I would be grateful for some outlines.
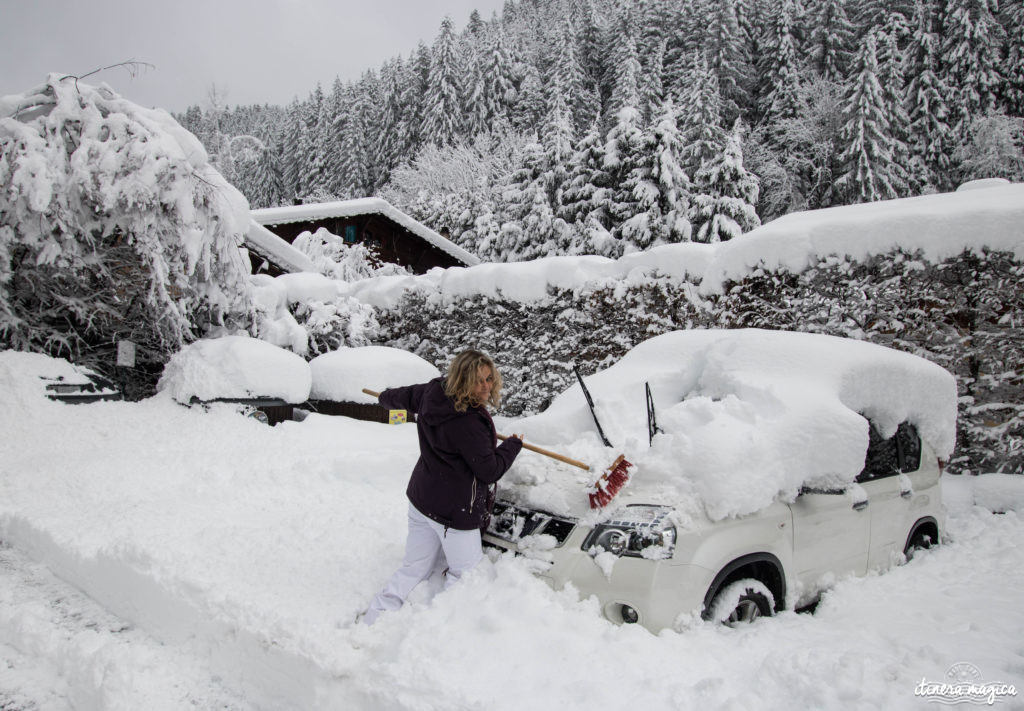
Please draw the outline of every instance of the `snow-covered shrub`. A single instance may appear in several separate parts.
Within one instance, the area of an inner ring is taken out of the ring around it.
[[[45,351],[110,372],[117,341],[128,340],[137,344],[140,365],[158,366],[185,343],[215,327],[244,328],[250,324],[253,307],[247,279],[250,266],[238,250],[249,221],[247,201],[210,166],[203,145],[162,110],[145,109],[122,98],[106,87],[95,87],[52,73],[43,85],[22,94],[0,98],[0,346]]]
[[[301,273],[285,275],[275,278],[264,275],[256,275],[251,278],[255,289],[257,314],[256,331],[259,338],[309,358],[347,346],[368,346],[377,338],[380,328],[374,308],[349,296],[339,295],[335,283],[322,275]]]
[[[362,244],[346,244],[343,238],[321,227],[315,232],[304,231],[292,242],[293,246],[308,256],[321,273],[330,278],[345,281],[353,281],[376,276],[405,275],[412,273],[402,266],[384,261],[370,248]]]

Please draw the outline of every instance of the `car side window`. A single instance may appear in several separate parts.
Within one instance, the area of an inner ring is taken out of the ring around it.
[[[921,441],[915,426],[906,421],[899,425],[895,438],[897,443],[899,462],[899,470],[904,473],[916,471],[920,468],[921,458]]]
[[[858,482],[868,481],[898,474],[900,470],[900,461],[896,435],[887,439],[880,435],[874,423],[870,423],[869,436],[869,444],[865,459],[865,464],[864,468],[857,478]]]

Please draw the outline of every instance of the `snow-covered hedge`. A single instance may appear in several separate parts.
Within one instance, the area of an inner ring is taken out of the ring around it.
[[[122,98],[108,88],[90,86],[72,77],[51,74],[41,86],[24,93],[0,98],[0,346],[42,350],[110,371],[117,340],[136,342],[141,362],[162,363],[172,351],[213,327],[248,327],[253,307],[247,278],[250,266],[238,249],[250,221],[246,199],[211,166],[200,142],[163,111],[146,109]]]
[[[409,291],[396,306],[381,313],[386,344],[409,349],[443,369],[458,350],[473,345],[494,355],[508,383],[502,414],[515,415],[542,411],[554,396],[574,383],[573,362],[586,373],[610,366],[635,345],[655,335],[681,329],[751,327],[830,334],[878,343],[920,355],[946,368],[956,376],[960,395],[960,415],[953,467],[960,471],[1024,471],[1024,345],[1019,334],[1024,321],[1024,262],[1006,252],[971,251],[934,263],[897,249],[860,260],[832,257],[802,271],[756,269],[744,278],[726,281],[714,293],[701,293],[698,284],[675,277],[597,282],[578,288],[549,287],[546,296],[528,301],[481,295],[439,298],[436,292]]]

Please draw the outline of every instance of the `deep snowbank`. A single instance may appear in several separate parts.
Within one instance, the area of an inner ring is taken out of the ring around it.
[[[952,664],[968,660],[990,678],[1021,684],[1019,631],[1024,625],[1018,594],[1024,583],[1024,524],[1015,510],[999,517],[974,506],[976,478],[945,478],[952,509],[949,544],[885,575],[841,582],[812,616],[789,613],[740,631],[699,623],[655,636],[637,627],[613,627],[571,589],[555,592],[532,575],[530,560],[505,556],[486,563],[451,591],[440,595],[439,577],[417,590],[410,605],[368,629],[350,624],[399,562],[404,544],[404,487],[416,456],[415,429],[316,416],[270,429],[225,409],[190,410],[162,397],[143,402],[66,406],[37,397],[11,406],[12,372],[0,367],[0,424],[7,435],[0,444],[0,539],[50,566],[124,620],[166,643],[156,648],[144,639],[123,641],[139,651],[135,657],[111,647],[109,635],[74,646],[74,656],[36,669],[30,679],[7,667],[22,690],[80,688],[73,702],[78,709],[139,708],[216,708],[226,689],[254,707],[284,709],[650,708],[919,709],[913,688],[924,678],[940,680]],[[58,655],[73,651],[45,621],[28,615],[20,604],[0,614],[0,651],[13,647],[17,655]],[[190,688],[180,705],[165,701],[171,682]]]

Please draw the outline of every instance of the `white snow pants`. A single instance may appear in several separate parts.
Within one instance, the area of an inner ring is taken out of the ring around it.
[[[404,559],[401,567],[395,572],[382,591],[374,598],[362,619],[363,624],[371,625],[376,621],[381,612],[399,609],[413,589],[431,574],[439,555],[443,552],[448,567],[445,583],[446,589],[460,578],[462,574],[475,566],[483,557],[480,530],[460,530],[449,528],[426,517],[410,503],[408,515],[408,532]]]

